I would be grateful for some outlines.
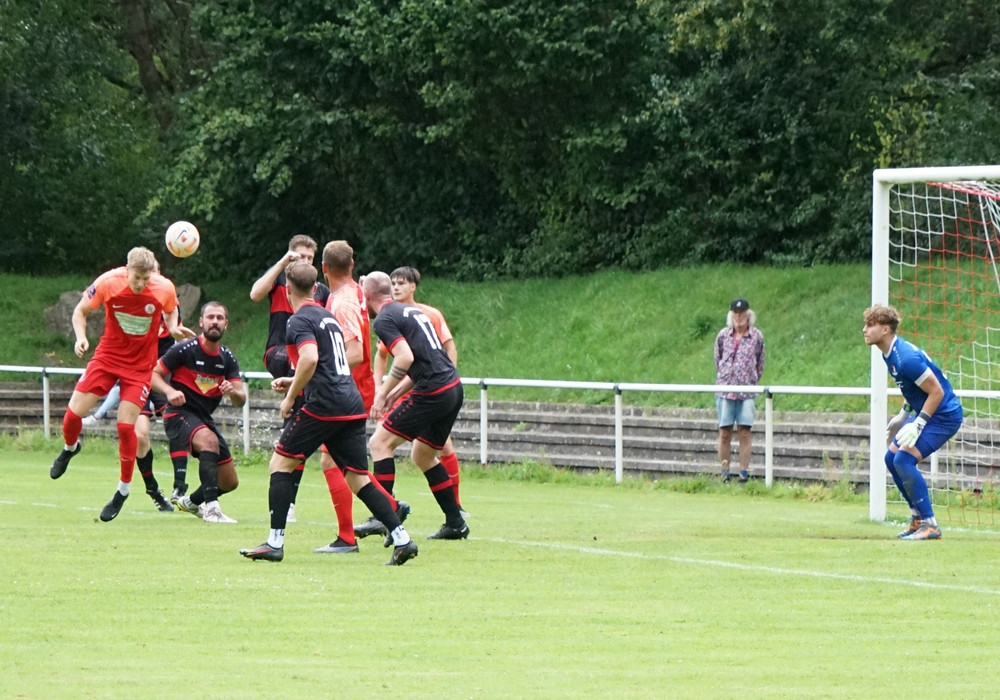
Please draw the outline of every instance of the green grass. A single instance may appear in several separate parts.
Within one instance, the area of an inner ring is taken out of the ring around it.
[[[715,381],[712,347],[716,333],[724,324],[730,300],[746,295],[758,315],[758,324],[766,336],[768,358],[763,382],[774,385],[866,386],[868,382],[869,351],[860,338],[861,314],[870,302],[870,269],[866,264],[793,269],[729,266],[672,269],[642,273],[611,271],[584,277],[506,282],[461,283],[436,279],[424,280],[417,298],[443,309],[457,340],[460,371],[466,376],[612,382],[711,384]],[[4,275],[0,277],[0,308],[4,309],[4,332],[0,338],[0,364],[60,364],[82,368],[83,362],[72,355],[72,343],[45,331],[42,312],[66,289],[81,289],[89,280],[81,277],[49,278]],[[218,299],[230,306],[231,326],[225,341],[235,352],[244,370],[262,370],[261,358],[267,330],[267,306],[249,301],[249,283],[205,284],[203,300]],[[597,403],[611,403],[611,392],[496,388],[491,393],[492,398]],[[812,396],[780,396],[777,410],[867,411],[867,399]],[[631,404],[710,406],[711,395],[629,394]]]
[[[420,541],[420,556],[402,568],[383,567],[388,552],[369,538],[358,556],[320,556],[309,551],[334,537],[334,514],[314,461],[310,465],[299,498],[300,523],[290,525],[282,564],[244,561],[236,552],[266,536],[266,469],[259,454],[240,464],[241,488],[224,498],[224,508],[239,524],[211,526],[185,514],[159,514],[141,492],[134,493],[115,522],[94,522],[117,481],[114,443],[92,440],[57,483],[46,473],[57,446],[31,434],[20,441],[5,440],[0,451],[0,529],[4,536],[4,572],[0,595],[0,697],[169,698],[198,694],[224,698],[393,697],[442,698],[669,697],[673,698],[802,697],[842,698],[989,697],[1000,684],[996,653],[1000,591],[994,562],[998,532],[946,527],[941,542],[909,543],[894,539],[897,526],[870,523],[863,502],[811,501],[791,490],[775,495],[706,483],[694,494],[638,480],[623,488],[526,464],[491,473],[468,469],[461,484],[473,534],[466,542],[430,542],[423,539],[442,519],[422,479],[412,468],[402,467],[397,489],[414,505],[407,527]]]

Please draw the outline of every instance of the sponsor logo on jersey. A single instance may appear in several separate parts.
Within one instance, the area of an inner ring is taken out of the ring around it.
[[[195,384],[203,394],[206,394],[214,388],[218,386],[218,380],[216,377],[200,375],[196,375]]]
[[[156,308],[152,303],[148,303],[145,307],[145,313],[149,314],[153,314],[155,312]]]

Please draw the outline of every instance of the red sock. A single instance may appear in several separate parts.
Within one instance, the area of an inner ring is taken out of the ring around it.
[[[116,425],[119,437],[120,479],[123,483],[131,483],[135,465],[138,440],[135,431],[135,424],[119,422]]]
[[[64,414],[62,430],[65,445],[71,446],[76,443],[82,431],[82,417],[78,415],[68,408],[67,408]]]
[[[326,479],[338,522],[338,536],[348,544],[357,544],[353,529],[353,495],[340,468],[334,467],[323,472]]]
[[[456,503],[461,504],[459,493],[460,467],[457,455],[455,452],[447,455],[440,455],[440,462],[445,468],[452,481]]]

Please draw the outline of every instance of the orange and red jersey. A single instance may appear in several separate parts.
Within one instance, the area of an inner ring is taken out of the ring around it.
[[[147,287],[137,295],[128,285],[128,268],[123,266],[104,273],[84,292],[84,298],[92,309],[97,309],[103,304],[105,308],[105,324],[103,333],[92,359],[120,371],[126,370],[139,376],[145,375],[146,382],[158,357],[158,338],[160,327],[161,314],[173,312],[177,306],[176,292],[172,282],[159,274],[152,274]]]
[[[371,355],[371,332],[365,297],[361,286],[353,280],[331,293],[326,305],[341,326],[345,342],[357,339],[363,344],[363,361],[350,370],[362,398],[366,412],[373,406],[375,391]]]

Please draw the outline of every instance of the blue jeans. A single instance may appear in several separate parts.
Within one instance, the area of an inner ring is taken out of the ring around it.
[[[716,397],[716,405],[719,428],[731,428],[734,424],[745,427],[753,427],[755,411],[755,403],[753,397],[745,399],[727,399],[720,397]]]

